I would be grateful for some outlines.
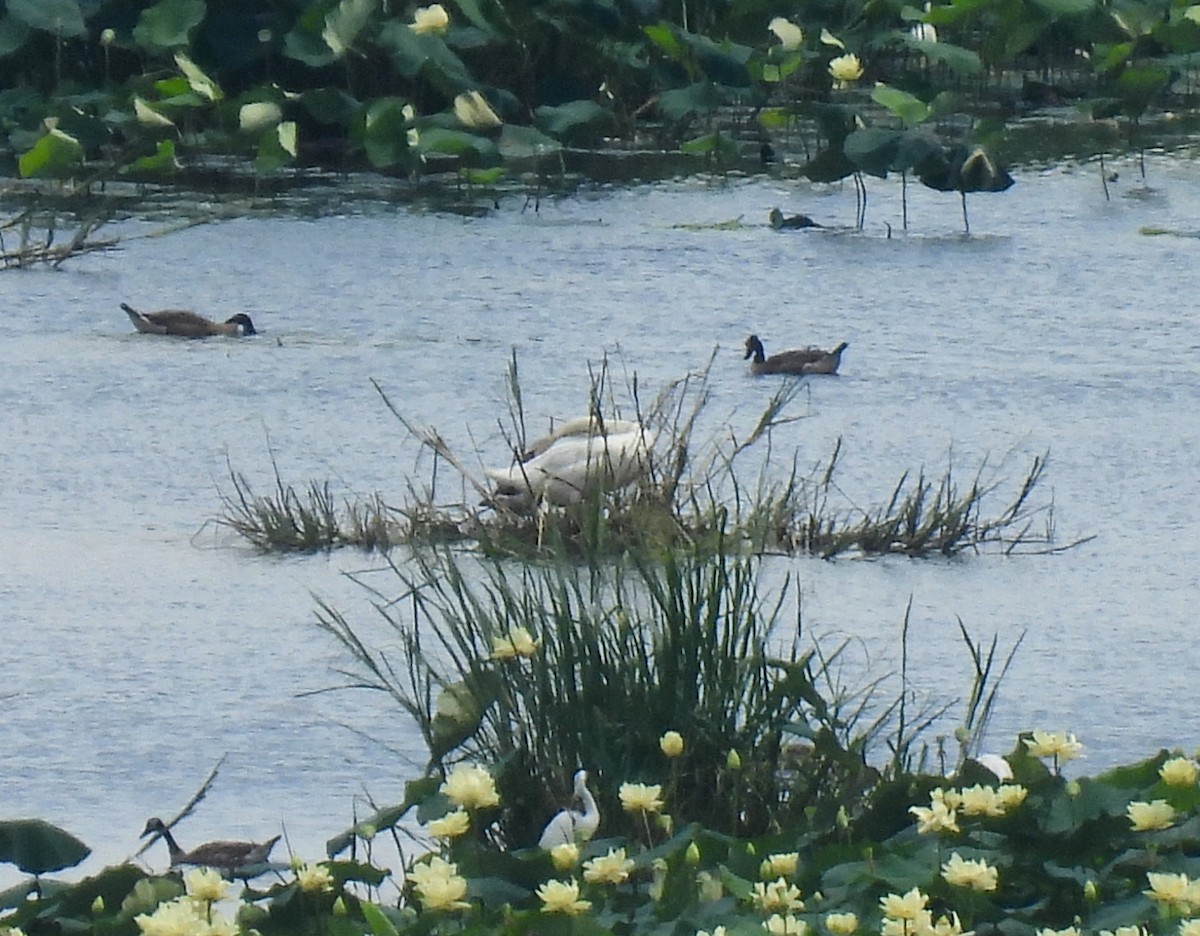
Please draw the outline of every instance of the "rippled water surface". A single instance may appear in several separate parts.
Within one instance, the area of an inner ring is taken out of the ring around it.
[[[528,412],[537,426],[584,410],[590,371],[605,355],[652,391],[704,364],[716,347],[709,418],[745,433],[777,383],[747,376],[739,348],[753,330],[768,348],[849,341],[840,378],[813,379],[774,444],[806,467],[827,458],[840,436],[846,502],[879,507],[904,470],[955,468],[964,481],[984,463],[1007,494],[1036,454],[1051,452],[1040,499],[1053,498],[1057,542],[1094,534],[1087,544],[1058,555],[937,560],[771,560],[768,574],[796,573],[807,633],[829,640],[853,637],[857,655],[880,674],[897,669],[903,609],[912,599],[910,670],[924,696],[950,702],[967,688],[969,667],[957,624],[1006,648],[1026,634],[1004,688],[991,737],[1006,750],[1016,731],[1034,726],[1075,731],[1088,747],[1087,772],[1199,739],[1195,715],[1198,491],[1200,239],[1139,233],[1144,226],[1192,232],[1200,215],[1200,169],[1189,159],[1154,159],[1147,193],[1130,165],[1107,203],[1094,167],[1024,171],[1008,194],[971,198],[972,237],[963,239],[957,198],[914,190],[909,235],[899,234],[898,185],[872,179],[865,233],[773,232],[764,222],[772,205],[838,224],[854,218],[853,190],[816,191],[784,181],[690,182],[584,193],[522,214],[518,201],[481,220],[379,207],[309,221],[265,215],[136,240],[153,227],[129,224],[121,251],[77,259],[61,269],[1,273],[0,475],[6,493],[0,519],[0,750],[3,754],[0,816],[40,816],[73,830],[96,850],[84,872],[130,856],[148,815],[175,813],[221,756],[227,756],[215,789],[179,832],[185,846],[216,837],[265,838],[284,826],[297,853],[313,859],[365,801],[398,802],[422,750],[394,709],[368,694],[305,694],[336,684],[341,655],[313,622],[318,598],[366,622],[369,597],[342,574],[381,564],[353,550],[306,558],[260,557],[212,527],[232,466],[265,492],[272,482],[271,452],[287,482],[330,480],[337,491],[403,500],[408,479],[429,469],[370,384],[373,378],[415,423],[436,425],[457,449],[503,465],[504,367],[516,348]],[[247,309],[263,334],[251,340],[178,341],[134,334],[118,302],[146,308],[184,305],[219,317]],[[694,229],[739,217],[740,229]],[[147,858],[165,866],[161,844]]]

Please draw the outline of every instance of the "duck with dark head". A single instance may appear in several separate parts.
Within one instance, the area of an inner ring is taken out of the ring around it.
[[[125,303],[121,303],[121,307],[128,315],[138,332],[189,338],[201,338],[223,336],[256,335],[257,331],[248,315],[240,312],[223,322],[214,321],[192,311],[170,309],[147,313],[138,312]]]
[[[836,347],[829,351],[813,347],[785,351],[766,357],[762,342],[757,335],[753,334],[746,339],[744,359],[751,359],[750,370],[755,375],[785,374],[790,375],[835,375],[839,367],[842,353],[848,346],[848,342],[842,342]]]
[[[281,836],[277,835],[261,843],[238,841],[215,841],[199,845],[188,851],[183,850],[177,843],[168,827],[160,818],[154,817],[147,821],[142,837],[153,835],[161,836],[167,844],[171,867],[186,865],[216,868],[232,876],[239,876],[239,871],[251,869],[266,862],[273,847]]]

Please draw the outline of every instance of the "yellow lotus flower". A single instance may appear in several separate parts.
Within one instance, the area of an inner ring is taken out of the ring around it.
[[[668,731],[663,734],[659,740],[660,749],[664,755],[670,758],[674,758],[680,756],[684,750],[684,740],[681,734],[676,731]]]
[[[430,876],[415,884],[414,889],[423,907],[428,910],[449,910],[470,909],[470,904],[462,899],[466,896],[468,885],[466,879],[456,874]]]
[[[573,842],[565,842],[554,846],[550,851],[550,857],[556,869],[560,871],[565,871],[574,867],[579,862],[580,852],[578,845]]]
[[[1132,824],[1133,831],[1151,831],[1169,828],[1174,824],[1175,816],[1175,810],[1167,801],[1159,799],[1151,802],[1135,801],[1128,804],[1126,812]]]
[[[926,907],[928,896],[920,892],[919,888],[915,887],[904,895],[890,894],[880,898],[880,906],[884,916],[894,920],[917,920]]]
[[[450,20],[448,14],[441,4],[434,4],[427,7],[420,7],[415,10],[413,22],[409,24],[409,29],[419,35],[429,34],[442,35],[448,31]]]
[[[691,841],[685,851],[685,859],[686,863],[692,866],[699,865],[701,858],[701,853],[698,845],[695,841]]]
[[[857,55],[850,53],[835,58],[830,61],[828,68],[828,72],[841,86],[859,79],[863,73],[863,67]]]
[[[762,927],[775,936],[805,936],[809,930],[807,922],[790,914],[784,915],[774,914],[763,922]]]
[[[760,877],[767,879],[791,877],[797,872],[799,856],[797,852],[790,853],[779,853],[770,855],[760,864]]]
[[[733,749],[728,752],[726,759],[726,768],[732,771],[740,770],[742,767],[742,760],[736,749]]]
[[[1162,906],[1165,910],[1181,914],[1190,914],[1200,907],[1199,882],[1193,882],[1183,873],[1163,873],[1149,872],[1146,877],[1150,887],[1142,893]]]
[[[305,864],[296,870],[297,882],[301,891],[308,893],[314,893],[332,891],[334,878],[329,869],[322,864],[311,865]]]
[[[623,783],[619,790],[619,798],[625,810],[632,813],[640,812],[655,813],[662,809],[664,803],[661,797],[661,784],[650,785],[638,783]]]
[[[454,112],[460,123],[469,128],[476,129],[487,129],[501,126],[502,122],[492,109],[483,96],[477,91],[471,91],[457,95],[454,101]]]
[[[1184,757],[1177,757],[1165,761],[1159,770],[1159,774],[1164,783],[1171,786],[1178,786],[1183,787],[1194,786],[1200,776],[1200,771],[1195,760]]]
[[[470,818],[469,813],[462,809],[458,809],[430,822],[427,828],[432,837],[443,840],[451,840],[464,834],[470,829]]]
[[[920,911],[916,918],[912,920],[904,920],[885,917],[880,922],[880,936],[937,936],[931,912],[927,909]],[[956,934],[948,933],[943,936],[956,936]]]
[[[228,883],[216,868],[195,868],[185,873],[184,878],[185,889],[188,896],[195,900],[210,903],[223,899],[226,894]]]
[[[1037,930],[1037,936],[1082,936],[1078,927],[1069,927],[1061,930],[1057,930],[1049,928],[1045,928]]]
[[[135,96],[133,102],[135,115],[139,123],[143,126],[153,128],[174,128],[175,124],[168,118],[159,113],[152,108],[140,97]]]
[[[594,858],[584,863],[584,880],[589,883],[596,883],[619,884],[627,880],[635,864],[633,860],[627,858],[625,848],[611,849],[605,856]]]
[[[845,913],[831,913],[825,916],[825,927],[835,936],[851,936],[858,929],[858,918],[853,912]]]
[[[451,802],[460,807],[468,809],[481,809],[498,805],[500,801],[493,777],[483,768],[477,765],[457,764],[439,789]]]
[[[996,791],[1001,805],[1005,812],[1011,811],[1023,803],[1027,797],[1029,791],[1020,784],[1002,784]]]
[[[502,660],[517,657],[529,658],[535,654],[538,648],[538,644],[526,628],[518,626],[513,628],[504,636],[493,637],[493,645],[492,658]]]
[[[767,913],[782,911],[788,912],[805,909],[800,890],[782,877],[773,882],[756,882],[753,886],[750,896],[757,909]]]
[[[801,28],[784,17],[775,17],[768,23],[768,28],[780,41],[780,48],[785,51],[793,51],[799,48],[803,43],[804,36]]]
[[[711,933],[703,930],[699,930],[696,932],[696,936],[726,936],[727,931],[725,926],[716,926]]]
[[[995,817],[1004,815],[1005,810],[1004,806],[993,787],[978,784],[961,791],[960,811],[967,816],[981,815]]]
[[[921,835],[942,832],[958,832],[957,815],[955,811],[948,808],[944,802],[936,801],[929,807],[914,806],[909,808],[909,812],[917,817],[918,825],[917,831]]]
[[[929,936],[971,936],[971,933],[964,933],[960,918],[956,912],[952,912],[949,916],[944,915],[938,918],[936,922],[929,924],[927,928]],[[921,932],[919,926],[916,931]]]
[[[586,912],[591,909],[590,901],[579,899],[579,886],[577,882],[571,881],[550,880],[538,887],[536,893],[543,903],[541,911],[547,913],[562,913],[570,915],[578,915]]]
[[[206,909],[189,899],[180,899],[161,904],[149,915],[143,914],[135,917],[135,922],[141,932],[147,936],[191,936],[203,927],[207,930]]]
[[[994,891],[998,885],[998,870],[982,860],[965,860],[955,851],[946,863],[942,865],[942,876],[950,886],[965,887],[975,891],[984,892]]]
[[[409,870],[406,876],[407,880],[418,886],[432,879],[442,879],[457,876],[458,872],[456,863],[447,861],[439,856],[432,856],[429,860],[414,864]]]
[[[1033,730],[1029,739],[1024,739],[1024,743],[1030,755],[1039,758],[1055,758],[1060,764],[1076,758],[1082,754],[1083,745],[1077,741],[1073,734],[1047,732],[1039,730]]]

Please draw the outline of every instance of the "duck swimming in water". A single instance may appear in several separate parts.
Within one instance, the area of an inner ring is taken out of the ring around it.
[[[212,867],[232,874],[238,870],[266,862],[273,847],[281,836],[277,835],[261,843],[238,841],[214,841],[197,846],[189,851],[185,851],[180,847],[163,821],[156,817],[148,820],[141,837],[155,834],[160,835],[166,842],[172,867],[187,865]]]
[[[224,322],[217,322],[191,311],[170,309],[147,313],[139,312],[122,302],[121,307],[127,314],[139,332],[144,333],[191,338],[200,338],[222,336],[256,335],[257,332],[249,316],[244,313],[237,313]]]
[[[815,347],[785,351],[766,357],[762,343],[757,335],[752,334],[746,339],[744,359],[753,358],[750,365],[751,372],[756,375],[786,374],[795,375],[832,375],[837,373],[842,353],[848,346],[848,342],[843,342],[829,352]]]

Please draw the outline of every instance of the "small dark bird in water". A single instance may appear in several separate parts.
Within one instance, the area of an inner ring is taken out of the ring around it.
[[[217,322],[190,311],[170,309],[147,313],[141,313],[122,302],[121,307],[127,314],[139,332],[190,338],[200,338],[222,336],[255,335],[257,332],[249,316],[244,313],[237,313],[224,322]]]
[[[261,864],[267,861],[271,850],[281,836],[277,835],[262,843],[235,841],[215,841],[197,846],[189,851],[184,851],[178,844],[169,830],[160,818],[154,817],[147,821],[142,837],[154,834],[160,835],[166,842],[172,867],[187,865],[211,867],[233,874],[239,869]]]
[[[769,221],[772,227],[777,230],[786,229],[798,229],[822,226],[807,215],[801,214],[785,216],[777,207],[772,209],[769,215]]]
[[[753,334],[746,340],[744,359],[753,358],[750,367],[752,373],[756,375],[782,374],[799,375],[832,375],[837,373],[842,353],[849,345],[844,341],[831,351],[827,351],[813,347],[784,351],[766,358],[763,345],[758,336]]]

